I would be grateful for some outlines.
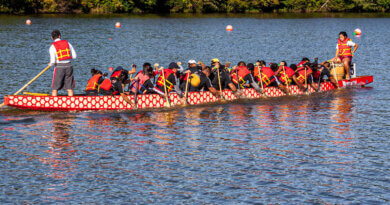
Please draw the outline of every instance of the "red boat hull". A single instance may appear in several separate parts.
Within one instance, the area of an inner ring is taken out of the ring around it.
[[[70,97],[66,96],[58,96],[54,97],[50,96],[13,95],[12,95],[4,97],[5,106],[6,105],[23,109],[27,109],[47,111],[72,111],[95,110],[131,110],[135,108],[128,104],[119,96],[74,96]],[[166,103],[165,98],[156,94],[148,94],[146,95],[138,95],[137,105],[138,109],[157,108],[165,107]],[[221,100],[208,91],[205,92],[189,92],[187,101],[189,105],[205,104],[219,101]],[[338,81],[340,87],[363,86],[373,82],[373,76],[361,76],[347,81],[348,80]],[[287,95],[277,88],[273,87],[265,88],[265,96],[270,97],[279,97]],[[244,94],[241,97],[248,99],[257,99],[263,97],[252,88],[242,90]],[[170,101],[172,106],[182,105],[184,104],[175,92],[169,95]],[[225,100],[228,101],[236,100],[238,98],[229,90],[224,90],[223,95]],[[321,84],[321,91],[326,91],[336,89],[330,82],[325,82]],[[293,85],[288,87],[292,95],[299,95],[303,93],[297,86]],[[311,87],[308,93],[313,93],[314,91]],[[134,100],[134,96],[129,96],[130,100]]]

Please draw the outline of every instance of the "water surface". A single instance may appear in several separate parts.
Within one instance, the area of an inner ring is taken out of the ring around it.
[[[214,57],[235,63],[241,60],[252,63],[260,58],[272,63],[285,60],[289,63],[297,63],[301,57],[328,59],[334,55],[338,31],[344,30],[351,34],[355,28],[361,28],[364,34],[359,38],[351,37],[360,46],[355,58],[359,75],[373,74],[375,82],[368,88],[346,89],[307,96],[239,102],[231,104],[191,107],[178,109],[134,112],[78,112],[72,113],[24,111],[8,108],[0,110],[0,171],[1,203],[57,203],[76,204],[80,203],[199,204],[250,204],[254,203],[289,204],[350,204],[389,204],[390,180],[389,175],[390,163],[389,142],[388,73],[390,34],[388,18],[303,18],[283,19],[243,17],[184,18],[111,16],[102,18],[65,16],[60,17],[36,16],[31,18],[32,26],[23,25],[26,17],[0,16],[0,96],[14,92],[46,66],[49,60],[50,32],[57,27],[76,49],[79,58],[74,61],[77,94],[83,92],[91,67],[107,71],[108,67],[124,66],[128,68],[134,63],[139,66],[146,61],[166,66],[172,61],[202,60],[208,63]],[[29,87],[30,92],[50,92],[51,75],[49,71]],[[224,27],[228,24],[234,25],[234,32],[227,33]],[[119,20],[123,28],[115,29],[113,25]]]

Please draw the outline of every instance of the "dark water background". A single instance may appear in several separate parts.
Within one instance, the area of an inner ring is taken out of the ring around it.
[[[232,104],[192,107],[169,110],[138,112],[78,112],[74,113],[22,111],[11,108],[0,109],[0,203],[57,203],[76,204],[80,203],[201,204],[240,204],[262,203],[301,204],[326,203],[387,204],[390,199],[389,93],[388,67],[390,56],[390,18],[261,18],[250,16],[172,18],[152,16],[117,16],[109,17],[73,16],[51,17],[0,16],[0,96],[13,93],[45,67],[49,60],[50,30],[57,28],[61,30],[64,38],[72,43],[80,57],[73,62],[78,93],[82,92],[89,76],[89,69],[94,67],[106,71],[108,67],[124,66],[128,68],[134,63],[140,67],[144,61],[157,62],[165,66],[171,61],[201,60],[208,62],[215,57],[236,63],[240,60],[251,62],[261,59],[271,62],[285,60],[289,63],[296,63],[304,56],[324,60],[333,57],[338,33],[345,29],[359,46],[355,59],[359,75],[374,74],[374,83],[363,89],[346,89],[310,96],[241,102]],[[29,91],[50,92],[51,70],[30,86]],[[359,39],[351,36],[354,28],[362,28],[363,34]],[[234,25],[234,31],[228,34],[224,28],[228,24]],[[119,20],[123,28],[115,29],[113,25]],[[32,26],[24,25],[26,18],[31,18]]]

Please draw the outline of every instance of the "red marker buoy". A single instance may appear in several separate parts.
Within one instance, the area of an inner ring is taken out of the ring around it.
[[[227,25],[226,27],[226,31],[233,31],[233,26],[231,25]]]
[[[113,67],[109,67],[109,71],[112,72],[113,71]]]
[[[26,20],[26,25],[31,25],[31,20],[29,19]]]
[[[112,40],[112,38],[109,38],[109,40]]]
[[[115,26],[116,28],[120,28],[121,27],[121,23],[120,22],[116,22]]]

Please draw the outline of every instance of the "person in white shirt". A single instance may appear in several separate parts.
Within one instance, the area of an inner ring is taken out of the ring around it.
[[[354,54],[358,47],[358,44],[354,43],[348,36],[346,32],[343,31],[339,33],[339,37],[338,42],[336,47],[336,51],[334,59],[340,58],[342,62],[344,65],[344,67],[346,75],[346,79],[349,80],[350,78],[350,64],[354,55]],[[352,47],[354,47],[353,51],[352,52]]]
[[[68,96],[72,96],[74,95],[73,91],[75,84],[73,73],[73,68],[70,59],[76,59],[77,55],[73,47],[69,42],[65,40],[61,40],[61,35],[60,31],[56,29],[52,31],[51,35],[54,42],[51,45],[49,49],[50,57],[50,61],[49,66],[56,66],[54,70],[53,76],[52,87],[52,96],[57,96],[59,90],[64,88],[68,91]]]

